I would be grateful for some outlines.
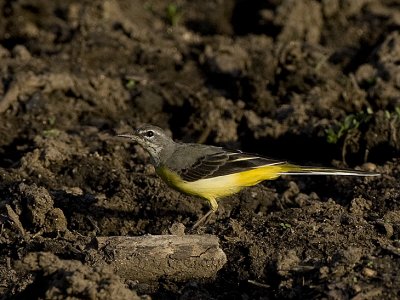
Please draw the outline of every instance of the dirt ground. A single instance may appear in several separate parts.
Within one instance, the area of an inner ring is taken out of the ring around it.
[[[134,299],[138,298],[179,299],[400,299],[400,3],[396,0],[277,0],[263,1],[227,0],[213,1],[109,0],[87,1],[1,0],[0,8],[0,299]],[[216,234],[227,257],[226,265],[212,278],[180,281],[164,276],[151,283],[124,279],[106,267],[98,268],[91,266],[88,245],[96,236],[133,236],[167,234],[173,224],[180,223],[189,228],[208,208],[206,202],[171,190],[157,177],[147,155],[140,147],[115,138],[115,133],[128,131],[142,123],[151,123],[169,130],[175,139],[224,146],[298,163],[361,169],[381,173],[382,177],[286,177],[263,183],[220,201],[220,210],[197,234]]]

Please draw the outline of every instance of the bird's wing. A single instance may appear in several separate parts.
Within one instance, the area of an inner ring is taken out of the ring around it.
[[[222,176],[244,171],[253,169],[268,165],[279,165],[287,163],[284,161],[273,160],[252,154],[245,153],[238,151],[233,151],[221,149],[221,151],[214,153],[205,155],[200,157],[190,166],[177,171],[183,180],[191,182],[201,179],[211,178],[218,176]]]

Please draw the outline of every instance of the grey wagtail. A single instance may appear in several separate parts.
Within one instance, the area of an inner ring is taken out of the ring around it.
[[[277,179],[280,175],[337,175],[360,176],[379,176],[380,174],[360,171],[318,167],[301,166],[288,163],[284,161],[275,160],[257,155],[234,150],[228,150],[220,147],[191,143],[182,143],[173,141],[161,128],[151,125],[144,125],[131,134],[123,134],[117,135],[136,142],[140,145],[149,153],[157,174],[172,188],[189,195],[199,196],[209,202],[211,210],[198,221],[192,228],[198,227],[212,212],[216,212],[218,208],[217,200],[221,198],[238,192],[244,188],[255,185],[265,180]]]

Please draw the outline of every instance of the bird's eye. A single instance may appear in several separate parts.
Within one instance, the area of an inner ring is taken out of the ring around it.
[[[146,130],[145,136],[149,138],[153,137],[154,136],[154,132],[151,130],[147,131]]]

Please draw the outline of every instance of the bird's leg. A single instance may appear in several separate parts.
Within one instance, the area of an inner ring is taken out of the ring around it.
[[[191,230],[194,230],[202,224],[206,224],[208,220],[207,220],[209,217],[214,211],[211,209],[203,216],[192,226]]]
[[[215,213],[218,209],[218,205],[216,199],[212,198],[211,199],[207,199],[210,203],[211,209],[202,217],[192,226],[191,230],[193,230],[200,226],[200,225],[204,223],[205,224],[207,223],[208,219],[212,213]]]

